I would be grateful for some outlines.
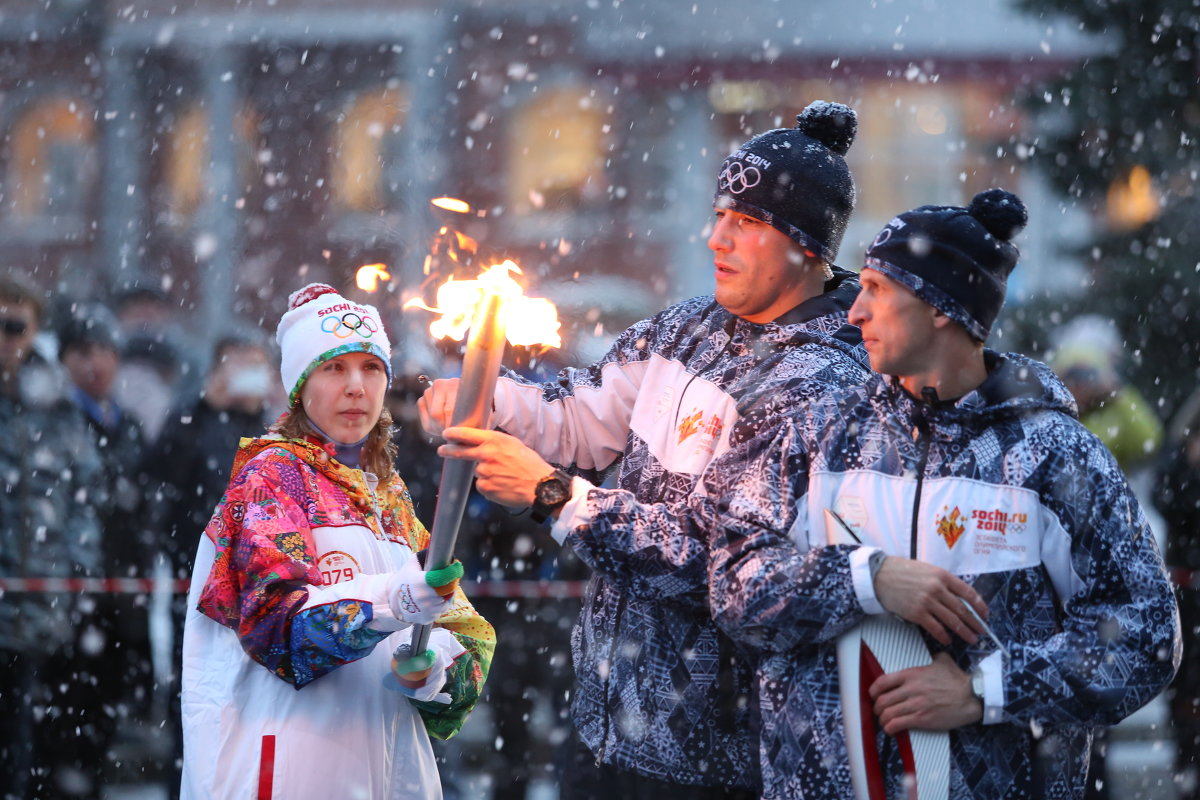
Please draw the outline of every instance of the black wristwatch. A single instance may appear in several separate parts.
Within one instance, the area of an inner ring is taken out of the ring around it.
[[[569,500],[571,495],[571,476],[561,470],[557,469],[539,481],[535,489],[535,497],[531,510],[531,516],[536,522],[541,523],[551,516]]]

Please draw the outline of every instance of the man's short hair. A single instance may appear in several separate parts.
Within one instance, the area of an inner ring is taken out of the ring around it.
[[[30,276],[22,272],[9,270],[0,274],[0,301],[5,301],[9,303],[29,305],[34,310],[35,320],[40,326],[44,308],[44,295]]]

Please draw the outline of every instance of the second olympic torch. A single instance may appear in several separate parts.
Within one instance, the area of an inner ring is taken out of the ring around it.
[[[483,294],[475,310],[465,351],[458,391],[451,419],[451,425],[487,429],[490,420],[492,401],[506,343],[507,314],[506,299],[500,292],[483,288]],[[475,462],[456,459],[445,459],[439,485],[439,489],[425,562],[426,570],[442,569],[453,563],[455,547],[474,473]],[[417,656],[426,650],[431,625],[415,625],[409,651]]]

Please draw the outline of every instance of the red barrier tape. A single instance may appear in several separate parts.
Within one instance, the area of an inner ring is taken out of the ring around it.
[[[157,591],[186,594],[190,582],[182,579],[161,581],[143,578],[0,578],[0,593],[53,593],[148,594]],[[528,581],[500,581],[462,582],[464,591],[470,598],[551,599],[582,598],[586,581]]]

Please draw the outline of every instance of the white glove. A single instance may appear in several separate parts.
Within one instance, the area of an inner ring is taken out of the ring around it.
[[[402,568],[392,573],[387,585],[387,594],[391,611],[396,618],[412,624],[430,624],[441,614],[449,608],[453,598],[440,596],[435,589],[426,583],[425,574],[416,556],[412,555]]]
[[[447,671],[457,658],[466,653],[465,649],[449,630],[435,626],[430,632],[427,649],[433,653],[434,660],[430,672],[423,685],[413,688],[406,687],[397,682],[396,687],[400,692],[417,701],[442,703],[448,705],[451,701],[450,694],[441,691],[448,678]]]

